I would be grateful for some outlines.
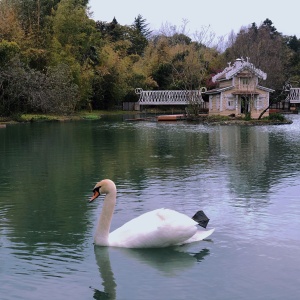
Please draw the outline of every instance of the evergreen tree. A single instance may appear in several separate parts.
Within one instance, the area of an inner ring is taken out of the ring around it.
[[[300,52],[300,39],[299,41],[295,35],[291,37],[287,40],[287,44],[289,48],[295,52]]]
[[[148,28],[149,26],[150,25],[146,23],[146,19],[145,19],[139,14],[135,19],[133,24],[133,28],[143,36],[147,39],[150,37],[152,31]]]
[[[269,19],[267,18],[262,24],[260,27],[260,28],[264,28],[268,30],[271,35],[276,34],[278,33],[276,28],[275,27],[274,25],[273,27],[273,22]]]
[[[143,55],[144,51],[148,44],[148,39],[151,33],[152,32],[148,29],[148,25],[141,15],[138,15],[135,19],[133,24],[132,26],[132,30],[130,31],[129,38],[132,44],[133,45],[129,48],[128,52],[129,56],[131,54]]]

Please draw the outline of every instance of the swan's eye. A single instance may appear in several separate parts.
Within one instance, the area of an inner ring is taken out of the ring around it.
[[[100,195],[100,190],[101,186],[95,188],[94,187],[93,192],[97,191]]]

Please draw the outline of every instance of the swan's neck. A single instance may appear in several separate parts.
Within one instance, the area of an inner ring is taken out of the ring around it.
[[[108,240],[110,229],[111,222],[114,211],[116,200],[116,190],[113,190],[106,194],[103,205],[99,220],[97,226],[95,236],[95,244],[98,245],[104,246],[108,246]]]

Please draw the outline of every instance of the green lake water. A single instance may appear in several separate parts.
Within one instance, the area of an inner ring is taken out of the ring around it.
[[[289,300],[300,298],[300,115],[291,115],[294,124],[275,126],[212,126],[179,122],[127,122],[124,117],[104,117],[98,121],[61,122],[8,125],[0,130],[0,300],[85,299],[183,299],[230,300],[234,299]],[[215,232],[206,240],[183,247],[141,250],[94,247],[93,236],[97,219],[101,209],[102,196],[91,204],[87,203],[95,183],[104,178],[115,180],[118,190],[118,198],[111,229],[115,229],[130,219],[150,210],[163,207],[174,209],[191,216],[197,211],[203,209],[210,219],[208,229],[215,228]]]

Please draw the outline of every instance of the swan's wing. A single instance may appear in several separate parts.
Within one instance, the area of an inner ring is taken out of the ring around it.
[[[109,245],[112,246],[132,248],[164,247],[173,245],[180,244],[192,237],[197,231],[196,222],[187,216],[172,210],[166,209],[158,209],[144,214],[126,223],[121,227],[109,234]]]

